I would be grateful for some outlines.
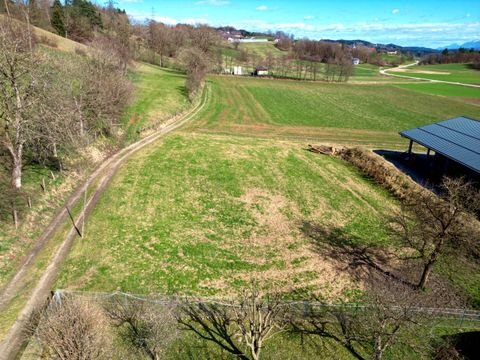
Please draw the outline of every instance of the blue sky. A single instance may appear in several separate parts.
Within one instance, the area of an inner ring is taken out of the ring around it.
[[[387,1],[341,0],[320,1],[298,0],[289,1],[285,0],[270,1],[232,0],[118,0],[118,7],[123,8],[136,20],[150,18],[170,24],[181,22],[194,24],[207,23],[213,26],[229,25],[250,30],[280,30],[294,34],[297,38],[306,37],[313,39],[362,39],[377,43],[395,43],[401,45],[439,47],[454,43],[462,43],[474,40],[480,40],[480,0],[473,1],[459,0],[455,1],[431,0],[424,1],[420,0]]]

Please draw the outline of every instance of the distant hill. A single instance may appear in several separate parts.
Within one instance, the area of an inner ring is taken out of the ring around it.
[[[472,41],[461,44],[462,45],[456,44],[451,44],[447,46],[437,48],[437,50],[444,50],[445,48],[449,50],[456,50],[460,48],[471,49],[480,50],[480,40],[476,40],[478,41]]]
[[[355,45],[358,46],[365,46],[374,48],[378,51],[398,51],[404,53],[411,53],[417,56],[423,56],[423,55],[437,52],[439,50],[425,47],[404,46],[400,46],[392,43],[388,44],[375,44],[368,41],[362,40],[338,40],[322,39],[322,41],[332,42],[339,43],[351,46]]]
[[[405,47],[394,44],[375,44],[361,39],[353,40],[342,40],[321,39],[321,41],[344,44],[350,46],[364,46],[374,48],[378,51],[398,51],[404,53],[411,53],[417,56],[421,56],[432,53],[438,52],[440,50],[424,47],[419,47],[407,46]],[[231,26],[225,26],[216,28],[217,32],[225,38],[232,37],[264,37],[272,40],[277,37],[288,36],[288,35],[282,32],[269,32],[265,33],[259,32],[250,32],[243,29],[239,30]]]

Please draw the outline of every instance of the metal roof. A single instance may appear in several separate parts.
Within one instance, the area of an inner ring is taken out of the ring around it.
[[[400,135],[413,141],[473,170],[480,173],[480,121],[463,116],[400,132]]]

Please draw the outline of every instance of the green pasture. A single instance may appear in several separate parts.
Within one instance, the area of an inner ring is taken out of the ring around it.
[[[276,284],[293,296],[307,292],[322,292],[326,297],[339,296],[356,287],[347,276],[336,268],[335,261],[315,252],[315,243],[301,230],[308,223],[341,228],[346,242],[382,245],[389,243],[383,217],[394,205],[389,195],[366,179],[356,170],[334,158],[320,156],[304,151],[304,144],[266,140],[183,133],[171,136],[130,159],[115,178],[98,204],[86,226],[86,237],[76,242],[61,272],[57,287],[93,291],[113,291],[119,288],[123,291],[137,293],[191,294],[226,296],[256,278],[268,286]]]
[[[168,69],[163,69],[157,66],[142,63],[129,75],[135,85],[135,95],[132,104],[127,110],[123,120],[130,139],[135,138],[143,128],[159,124],[169,119],[174,115],[187,109],[190,105],[185,87],[185,75],[177,71]]]
[[[427,79],[448,81],[453,82],[458,82],[470,84],[480,84],[480,71],[474,69],[468,64],[442,64],[438,65],[420,65],[396,72],[395,70],[391,72],[401,75],[404,75]],[[480,88],[476,90],[480,92]]]
[[[438,83],[427,83],[423,82],[416,84],[400,84],[395,86],[400,88],[422,93],[440,96],[441,97],[448,98],[475,104],[480,106],[480,89],[469,87],[457,85]]]

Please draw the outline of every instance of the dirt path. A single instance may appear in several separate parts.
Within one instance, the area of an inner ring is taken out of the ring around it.
[[[420,78],[411,76],[394,74],[390,73],[390,71],[393,71],[402,69],[406,69],[413,66],[418,65],[418,61],[415,62],[410,64],[405,65],[401,65],[397,67],[389,69],[384,69],[380,70],[380,74],[391,77],[392,77],[415,80],[419,80],[432,83],[440,83],[470,87],[476,88],[480,88],[480,85],[470,84],[440,80],[429,79],[425,78]]]
[[[65,205],[72,209],[83,197],[83,193],[92,182],[97,182],[96,188],[91,193],[85,207],[85,218],[86,220],[110,182],[122,164],[132,155],[146,146],[153,143],[165,135],[182,126],[194,117],[203,107],[208,100],[209,94],[209,89],[205,87],[205,92],[199,104],[175,121],[161,127],[153,133],[139,141],[123,149],[102,163],[74,193],[70,196]],[[0,360],[15,359],[24,341],[23,331],[25,322],[35,307],[39,305],[48,298],[53,283],[60,267],[67,256],[75,239],[79,238],[73,226],[67,236],[51,258],[48,265],[37,284],[29,296],[26,304],[17,317],[17,319],[0,345]],[[14,277],[6,286],[0,296],[0,311],[4,310],[9,303],[16,295],[26,281],[28,270],[34,265],[36,257],[52,237],[68,219],[68,214],[64,206],[55,216],[38,240],[34,248]],[[76,220],[77,224],[82,222],[84,216],[80,215]]]

